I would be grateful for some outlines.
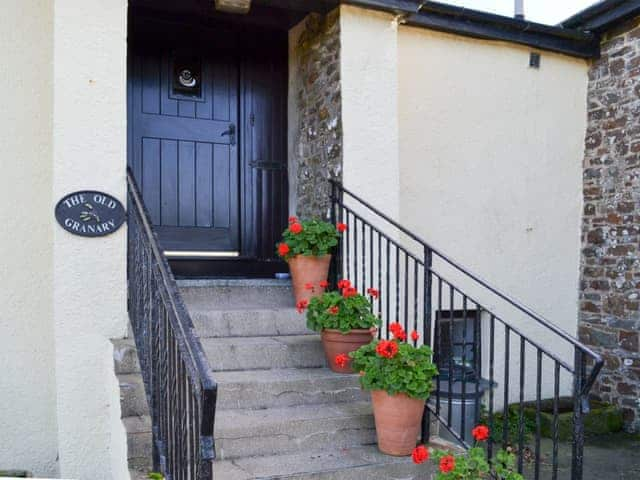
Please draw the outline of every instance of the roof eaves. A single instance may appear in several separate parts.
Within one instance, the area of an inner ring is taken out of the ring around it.
[[[640,15],[640,0],[606,0],[595,4],[565,20],[559,26],[565,28],[578,29],[597,33],[601,33],[606,31],[625,21]]]
[[[409,25],[477,38],[506,41],[583,58],[599,57],[599,39],[591,33],[562,27],[545,25],[518,19],[431,1],[421,2],[406,0],[342,0],[342,3],[403,15],[402,23]]]

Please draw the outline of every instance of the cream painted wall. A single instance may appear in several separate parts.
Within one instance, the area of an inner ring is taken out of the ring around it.
[[[53,308],[55,329],[58,433],[61,476],[70,478],[83,479],[128,479],[126,460],[126,436],[120,418],[119,390],[114,371],[111,338],[124,336],[127,324],[126,301],[126,229],[122,228],[112,236],[90,239],[71,235],[56,225],[53,231]],[[79,188],[103,190],[125,202],[126,142],[126,31],[127,0],[57,0],[54,13],[54,44],[53,201]]]
[[[342,5],[340,9],[342,108],[343,132],[343,182],[345,186],[369,199],[374,206],[382,208],[391,215],[397,217],[399,213],[399,192],[398,187],[400,176],[398,119],[397,30],[393,15]]]
[[[344,5],[341,9],[345,184],[450,256],[575,336],[577,325],[578,270],[580,249],[581,171],[586,115],[587,62],[570,57],[543,52],[539,71],[528,67],[530,49],[508,43],[484,41],[404,26],[394,27],[393,17]],[[573,364],[569,346],[488,295],[437,260],[434,268],[458,280],[458,284],[553,351],[562,359]],[[553,381],[546,363],[543,394],[548,394]],[[563,392],[571,388],[567,377],[562,377]],[[510,367],[518,371],[517,360]],[[534,365],[527,353],[528,366]]]
[[[401,183],[401,219],[439,248],[508,293],[523,301],[572,334],[576,335],[577,317],[583,141],[586,124],[587,62],[569,57],[543,52],[540,70],[528,67],[530,49],[500,42],[483,41],[402,26],[399,31],[399,108]]]
[[[0,469],[28,469],[38,476],[57,476],[56,396],[52,303],[52,254],[53,216],[51,190],[52,172],[52,24],[53,0],[3,0],[0,18],[0,89],[2,93],[2,114],[0,118],[0,219],[2,223],[0,230],[0,276],[2,283],[0,290]]]

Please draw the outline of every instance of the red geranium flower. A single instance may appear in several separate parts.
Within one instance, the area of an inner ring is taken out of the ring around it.
[[[306,283],[304,286],[304,288],[307,290],[309,290],[313,291],[314,289],[314,287],[312,283]]]
[[[357,295],[357,293],[358,293],[356,289],[352,287],[347,287],[349,288],[345,288],[342,290],[342,294],[344,298],[349,298]]]
[[[415,330],[411,332],[411,337],[413,341],[417,341],[421,335],[416,331]]]
[[[335,364],[339,367],[343,368],[346,367],[349,361],[349,357],[347,354],[343,353],[344,354],[340,354],[335,357]]]
[[[400,323],[396,322],[396,323],[391,324],[389,328],[393,335],[396,339],[401,341],[405,341],[407,337],[407,335]]]
[[[298,220],[296,216],[290,216],[288,220],[289,224],[292,224],[297,222]]]
[[[328,311],[329,314],[333,315],[337,315],[339,312],[339,307],[337,306],[331,306],[333,307],[329,307],[327,311]]]
[[[343,223],[337,223],[336,227],[339,232],[342,233],[348,229],[347,225]]]
[[[300,300],[296,305],[296,306],[298,313],[303,313],[306,308],[307,308],[309,303],[308,300],[304,299],[302,300]]]
[[[338,281],[337,286],[340,290],[351,287],[351,283],[350,281],[346,279],[341,279],[343,280]]]
[[[280,243],[278,246],[278,254],[282,257],[286,256],[290,251],[290,247],[285,243]]]
[[[379,291],[376,289],[372,288],[368,288],[367,291],[367,293],[375,299],[377,299],[379,296]]]
[[[487,426],[483,425],[478,425],[472,430],[472,434],[473,436],[476,441],[486,441],[489,437],[489,429]]]
[[[289,228],[292,233],[295,234],[300,234],[298,233],[302,232],[303,228],[301,224],[296,222],[296,223],[291,224]]]
[[[376,347],[376,353],[381,356],[390,359],[394,357],[398,352],[398,346],[396,342],[392,341],[381,340]]]
[[[413,462],[417,464],[421,464],[428,460],[429,458],[429,452],[427,448],[423,445],[419,445],[413,450],[412,455]]]
[[[320,287],[323,288],[328,288],[329,284],[329,282],[327,281],[321,281],[319,284]]]
[[[453,456],[449,455],[441,458],[439,468],[440,466],[440,471],[443,473],[448,473],[452,471],[455,467],[455,459]]]

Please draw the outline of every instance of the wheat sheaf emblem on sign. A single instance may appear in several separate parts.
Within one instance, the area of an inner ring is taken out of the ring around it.
[[[98,214],[94,210],[94,206],[89,203],[84,203],[85,210],[81,211],[79,217],[83,222],[95,221],[96,223],[100,223],[100,218]]]

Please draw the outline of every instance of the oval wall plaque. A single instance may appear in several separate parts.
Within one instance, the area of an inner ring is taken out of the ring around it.
[[[108,235],[118,230],[125,220],[126,216],[125,210],[120,201],[108,194],[96,191],[79,191],[67,195],[58,202],[55,209],[55,215],[58,222],[65,230],[73,234],[88,237],[98,237]]]

